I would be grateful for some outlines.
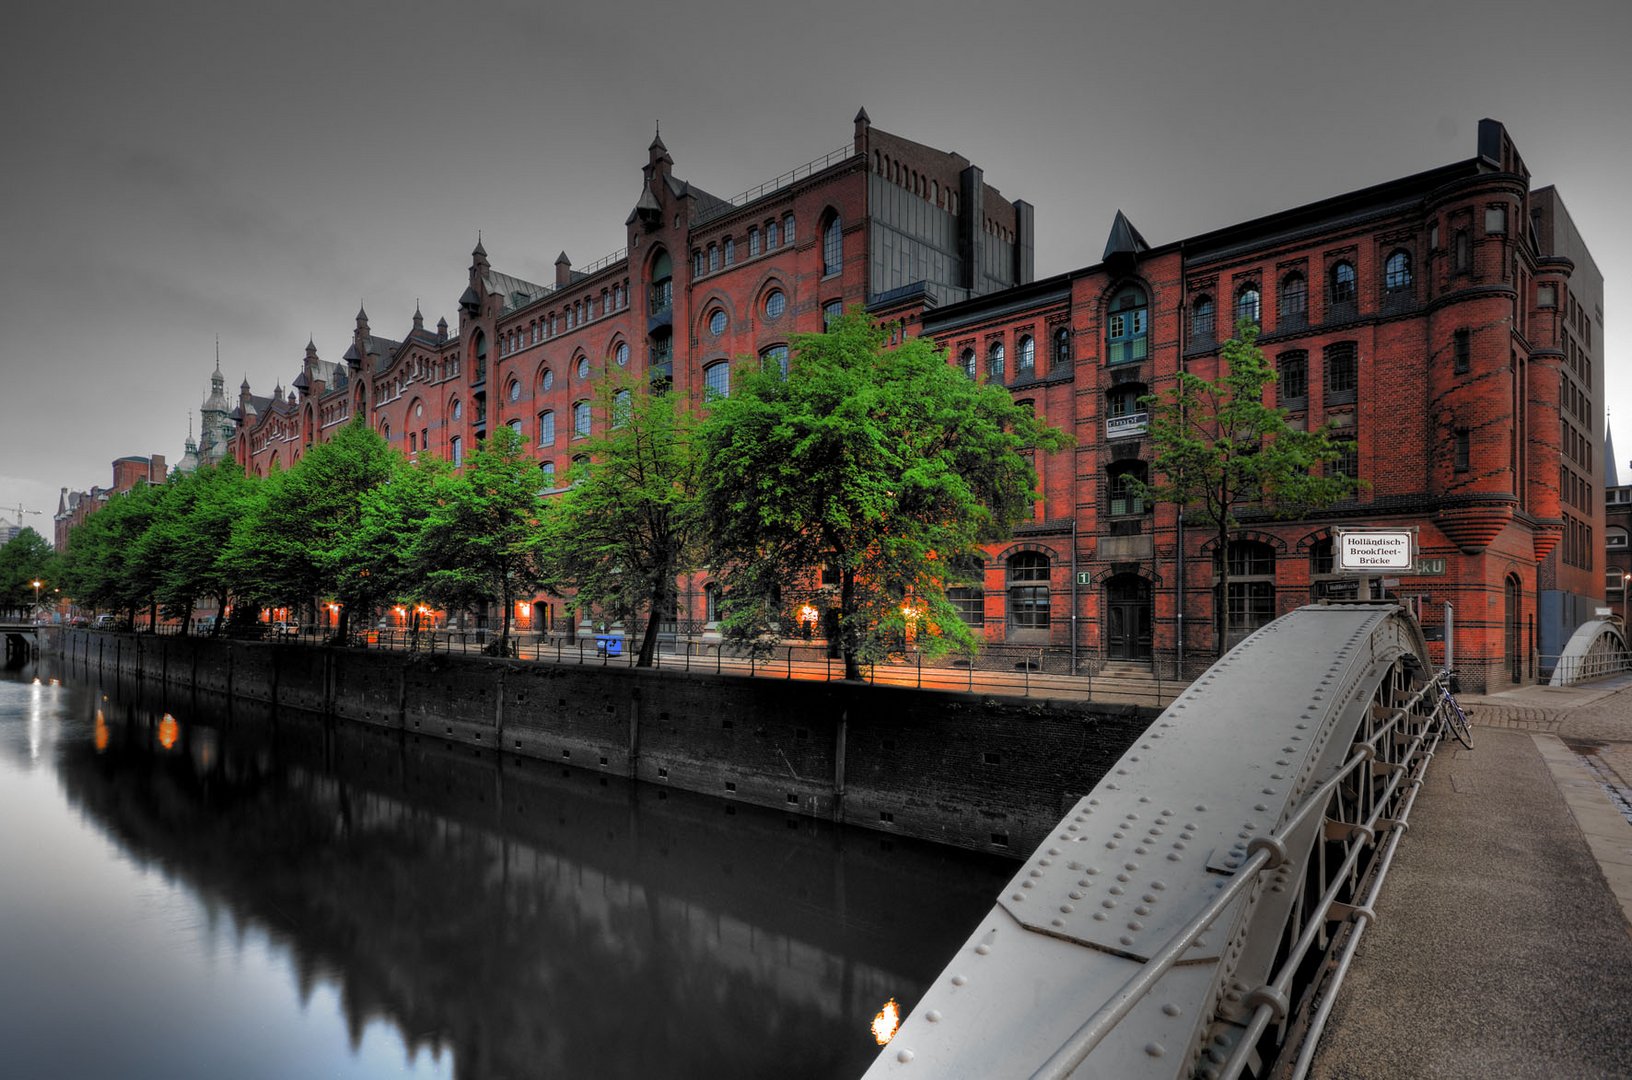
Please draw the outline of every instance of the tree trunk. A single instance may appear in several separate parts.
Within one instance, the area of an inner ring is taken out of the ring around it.
[[[501,617],[501,633],[499,643],[499,656],[510,656],[509,645],[510,629],[514,594],[507,575],[502,578],[501,593],[501,602],[503,606]]]
[[[1215,601],[1218,619],[1217,625],[1216,652],[1218,657],[1222,657],[1228,650],[1230,629],[1228,603],[1229,564],[1228,553],[1228,521],[1226,517],[1220,524],[1218,533],[1219,581],[1217,596]]]
[[[228,601],[228,594],[224,592],[218,596],[218,608],[211,634],[211,638],[220,638],[226,616],[225,611]]]
[[[653,581],[650,597],[650,609],[636,664],[637,667],[649,667],[653,665],[661,626],[661,619],[668,593],[665,583],[661,578]]]
[[[862,681],[862,673],[857,655],[855,630],[852,619],[855,601],[854,588],[854,570],[844,566],[840,575],[841,581],[839,635],[844,666],[844,679],[848,681]]]

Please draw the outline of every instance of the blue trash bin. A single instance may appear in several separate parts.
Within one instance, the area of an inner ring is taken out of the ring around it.
[[[598,656],[613,657],[621,656],[622,650],[622,638],[616,635],[604,634],[596,634],[595,638],[596,644],[596,652]]]

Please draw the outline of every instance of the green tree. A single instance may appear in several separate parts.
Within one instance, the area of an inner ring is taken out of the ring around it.
[[[161,513],[168,486],[142,483],[125,492],[110,496],[105,506],[91,514],[70,532],[62,573],[69,588],[80,604],[111,611],[124,612],[133,622],[138,610],[147,608],[156,615],[160,568],[140,558],[142,537]]]
[[[1023,451],[1051,452],[1070,444],[1067,435],[1040,423],[1002,389],[966,379],[929,340],[911,338],[893,349],[862,312],[852,311],[834,322],[827,333],[799,336],[787,375],[777,367],[739,366],[731,396],[711,402],[702,431],[706,465],[705,505],[713,544],[711,564],[725,586],[724,631],[736,641],[771,640],[806,603],[816,607],[836,598],[836,632],[847,678],[860,678],[862,664],[897,647],[910,627],[930,655],[978,644],[945,597],[945,586],[959,583],[954,568],[977,554],[979,544],[1007,536],[1035,503],[1034,472]],[[835,598],[820,583],[824,569],[837,586]]]
[[[361,518],[343,546],[341,574],[359,580],[367,580],[380,603],[414,605],[428,596],[424,578],[427,568],[419,563],[419,539],[435,511],[438,494],[451,479],[451,467],[442,460],[426,454],[415,464],[397,456],[390,479],[363,494]],[[417,612],[409,622],[417,635],[419,622]]]
[[[51,544],[32,528],[25,527],[12,539],[0,548],[0,609],[12,612],[21,612],[34,606],[38,597],[43,603],[61,583],[57,578],[57,560]],[[32,584],[36,581],[43,582],[38,591]]]
[[[1256,344],[1259,327],[1244,319],[1220,351],[1221,376],[1211,381],[1181,369],[1173,388],[1142,400],[1150,415],[1148,433],[1155,450],[1154,481],[1130,481],[1140,496],[1193,510],[1214,531],[1219,571],[1216,626],[1221,653],[1228,642],[1229,535],[1241,526],[1236,511],[1251,506],[1286,518],[1351,497],[1359,488],[1356,480],[1337,471],[1334,464],[1355,445],[1335,438],[1330,424],[1309,432],[1293,426],[1284,411],[1265,402],[1265,390],[1276,374]]]
[[[432,508],[418,539],[416,555],[429,594],[450,608],[465,606],[478,599],[497,599],[501,607],[501,633],[495,651],[509,656],[512,607],[518,597],[531,594],[543,581],[537,553],[542,538],[539,470],[520,433],[502,425],[466,459],[462,475],[448,474],[434,487]]]
[[[340,429],[330,441],[312,446],[303,458],[286,471],[276,472],[264,481],[264,502],[243,527],[234,531],[227,567],[244,575],[246,593],[259,599],[306,606],[315,615],[320,597],[331,596],[342,605],[338,636],[346,641],[357,617],[367,619],[379,597],[369,577],[350,558],[351,539],[362,517],[365,495],[393,477],[397,456],[379,434],[356,420]]]
[[[227,461],[172,479],[166,512],[153,522],[142,540],[142,558],[158,563],[160,571],[159,598],[168,614],[188,621],[195,606],[205,598],[214,601],[217,611],[211,634],[219,636],[230,600],[244,591],[238,584],[245,574],[229,559],[234,529],[241,521],[252,520],[257,507],[257,479],[247,476],[236,463]]]
[[[551,588],[575,590],[577,603],[594,606],[610,619],[632,625],[643,610],[647,616],[636,665],[652,665],[661,619],[675,598],[676,576],[702,565],[705,524],[701,501],[702,473],[696,440],[696,419],[674,393],[651,393],[639,379],[616,379],[605,382],[597,398],[605,434],[582,444],[588,462],[574,469],[571,488],[553,500],[544,537]]]

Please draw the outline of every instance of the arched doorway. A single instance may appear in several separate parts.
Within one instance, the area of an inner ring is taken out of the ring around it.
[[[1105,588],[1107,618],[1106,633],[1106,658],[1110,660],[1146,661],[1152,658],[1152,603],[1150,582],[1134,574],[1120,574],[1108,579]]]
[[[1523,671],[1521,585],[1516,575],[1508,575],[1505,584],[1504,648],[1509,682],[1517,683],[1522,681]]]

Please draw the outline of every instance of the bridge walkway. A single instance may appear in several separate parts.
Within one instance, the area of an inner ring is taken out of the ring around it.
[[[1476,726],[1473,752],[1446,740],[1429,773],[1378,904],[1379,919],[1362,940],[1310,1074],[1328,1080],[1354,1080],[1456,1077],[1547,1078],[1632,1077],[1632,819],[1632,674],[1594,684],[1567,688],[1533,687],[1467,700]]]

